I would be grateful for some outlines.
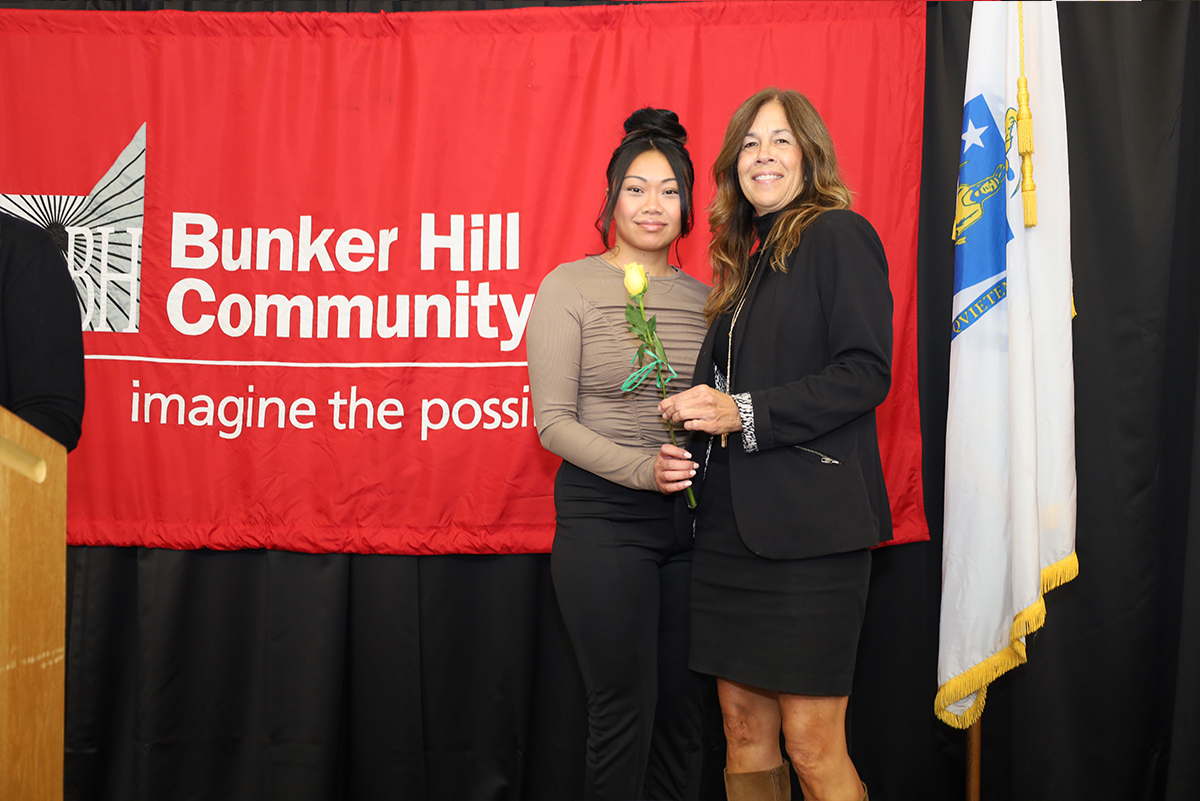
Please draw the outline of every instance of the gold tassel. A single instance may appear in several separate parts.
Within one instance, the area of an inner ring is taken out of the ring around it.
[[[1018,150],[1022,158],[1022,180],[1021,185],[1025,228],[1037,226],[1036,186],[1033,180],[1032,155],[1034,151],[1032,125],[1032,117],[1029,105],[1028,83],[1025,74],[1023,16],[1023,3],[1018,2],[1020,53],[1020,76],[1018,82],[1018,112],[1017,116]]]
[[[1024,224],[1026,228],[1036,227],[1038,223],[1037,215],[1036,186],[1032,177],[1033,168],[1032,161],[1032,154],[1022,153],[1022,181],[1021,185],[1024,217]]]
[[[1018,104],[1019,108],[1017,117],[1018,135],[1018,148],[1021,156],[1030,155],[1034,152],[1032,127],[1032,117],[1029,104],[1028,82],[1024,73],[1024,60],[1022,54],[1021,75],[1018,80]],[[1021,33],[1023,45],[1023,28]]]

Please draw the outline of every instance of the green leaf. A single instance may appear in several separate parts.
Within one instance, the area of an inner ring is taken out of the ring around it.
[[[625,318],[630,327],[631,331],[635,332],[642,340],[646,339],[647,331],[647,325],[638,308],[631,305],[627,305],[625,311]]]
[[[653,340],[654,346],[654,351],[658,359],[666,366],[667,362],[664,349],[660,339],[656,335]]]

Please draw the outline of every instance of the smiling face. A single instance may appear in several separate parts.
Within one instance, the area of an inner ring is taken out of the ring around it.
[[[648,150],[633,160],[618,189],[619,195],[613,211],[616,244],[621,261],[635,260],[647,254],[666,250],[681,233],[681,206],[679,185],[666,157],[658,151]]]
[[[783,107],[778,101],[772,100],[762,105],[743,139],[737,165],[739,184],[743,193],[759,216],[784,208],[798,196],[803,185],[803,157],[797,137],[790,127]]]

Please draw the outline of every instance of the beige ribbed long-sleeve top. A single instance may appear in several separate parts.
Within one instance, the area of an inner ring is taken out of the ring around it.
[[[653,461],[660,444],[669,441],[667,425],[656,409],[661,395],[651,375],[633,392],[622,392],[621,385],[636,367],[630,363],[640,343],[623,318],[628,297],[623,284],[623,271],[596,255],[558,266],[541,282],[528,324],[526,340],[532,398],[539,437],[545,448],[581,468],[626,487],[654,490]],[[647,316],[657,316],[657,329],[670,364],[679,374],[668,385],[668,394],[690,387],[692,372],[706,329],[703,310],[709,287],[678,269],[669,277],[649,277],[649,288],[643,300]]]

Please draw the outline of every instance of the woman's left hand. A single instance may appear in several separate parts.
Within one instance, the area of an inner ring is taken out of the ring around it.
[[[697,430],[714,435],[742,431],[742,424],[737,405],[731,396],[703,384],[696,386],[663,400],[659,405],[659,410],[664,419],[674,424],[681,423],[686,430]]]

